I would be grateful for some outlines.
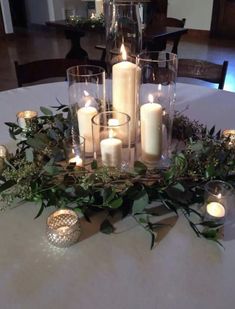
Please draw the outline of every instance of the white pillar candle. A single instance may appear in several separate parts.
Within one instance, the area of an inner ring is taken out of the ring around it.
[[[225,215],[225,209],[223,205],[217,202],[209,202],[211,203],[207,204],[206,209],[207,213],[212,216],[216,218],[223,218]]]
[[[92,123],[91,121],[92,117],[96,115],[97,114],[97,110],[95,107],[89,106],[84,106],[77,111],[78,122],[79,130],[79,135],[85,138],[85,152],[89,153],[93,152],[92,133]]]
[[[136,123],[136,102],[137,80],[137,74],[140,75],[140,70],[137,65],[130,62],[126,60],[126,55],[124,47],[122,45],[121,50],[123,53],[123,59],[125,60],[112,66],[112,96],[113,110],[125,113],[129,115],[131,119],[130,123],[130,127],[131,141],[133,142],[135,141]]]
[[[143,161],[151,163],[155,162],[161,158],[162,150],[162,106],[157,103],[147,103],[142,105],[140,111],[141,133],[141,145],[142,157]]]
[[[83,161],[79,155],[76,155],[76,156],[70,159],[69,162],[70,163],[75,163],[77,167],[78,166],[81,166],[79,167],[83,166]]]
[[[103,165],[113,167],[120,167],[122,159],[122,141],[119,139],[111,137],[104,139],[100,142],[101,154],[102,161]]]

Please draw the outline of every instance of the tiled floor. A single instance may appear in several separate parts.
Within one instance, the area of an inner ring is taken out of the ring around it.
[[[65,39],[63,33],[56,33],[52,31],[47,32],[43,31],[32,31],[18,34],[14,37],[6,38],[0,37],[0,91],[17,87],[14,66],[14,60],[17,60],[22,63],[38,59],[49,58],[64,57],[69,49],[70,45],[69,41]],[[229,61],[229,66],[224,89],[235,92],[235,41],[229,40],[222,40],[195,38],[185,35],[180,43],[178,53],[179,57],[204,59],[219,63],[222,63],[224,59]],[[89,53],[90,58],[99,58],[100,52],[94,48],[95,44],[101,43],[101,38],[96,35],[92,34],[90,36],[84,37],[81,41],[82,45]]]

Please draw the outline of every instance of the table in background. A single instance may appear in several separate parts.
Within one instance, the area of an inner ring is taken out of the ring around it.
[[[82,37],[83,37],[88,33],[96,33],[100,35],[105,35],[105,29],[103,26],[95,25],[96,26],[85,25],[85,26],[69,24],[67,21],[63,20],[60,20],[52,22],[47,22],[46,25],[50,27],[52,27],[58,30],[63,30],[65,34],[65,37],[71,41],[71,48],[69,52],[67,53],[66,58],[75,59],[77,58],[82,60],[83,59],[88,57],[88,55],[87,51],[82,48],[81,45],[80,41]]]
[[[34,308],[103,309],[107,308],[116,309],[180,309],[184,308],[195,309],[201,308],[226,309],[234,308],[235,298],[234,290],[235,280],[234,258],[235,254],[235,240],[234,223],[225,232],[224,250],[212,242],[204,239],[198,239],[184,218],[180,216],[176,223],[155,248],[151,252],[149,234],[133,221],[130,217],[116,224],[117,234],[107,235],[99,233],[67,249],[58,249],[48,244],[45,234],[46,217],[54,208],[46,209],[39,219],[33,220],[39,206],[28,203],[0,214],[0,299],[1,309],[30,309]],[[178,83],[176,109],[183,110],[188,106],[186,114],[210,127],[214,124],[219,128],[235,127],[235,93]],[[27,109],[39,110],[40,106],[57,105],[57,99],[66,104],[68,99],[66,82],[58,83],[40,85],[0,92],[0,99],[2,110],[0,114],[0,143],[12,146],[4,121],[15,121],[16,111]]]
[[[47,26],[52,27],[59,30],[63,30],[67,39],[71,40],[71,50],[67,53],[66,58],[76,58],[83,59],[88,57],[88,52],[81,47],[80,40],[83,37],[88,33],[92,32],[104,36],[104,42],[105,40],[105,28],[101,26],[96,25],[93,27],[88,25],[84,26],[68,24],[65,20],[58,20],[60,21],[46,22]],[[143,32],[143,44],[152,46],[153,50],[165,50],[167,40],[176,38],[179,39],[183,34],[187,33],[188,30],[184,28],[170,27],[165,26],[163,27],[159,27],[155,30],[147,33]],[[103,50],[105,50],[105,45],[103,45]],[[104,60],[104,55],[102,55],[102,59]]]

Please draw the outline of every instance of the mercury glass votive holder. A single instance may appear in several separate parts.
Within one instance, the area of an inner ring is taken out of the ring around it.
[[[228,149],[229,148],[234,148],[235,150],[235,129],[227,129],[222,132],[222,137],[226,138],[227,142]]]
[[[23,132],[31,131],[34,126],[36,125],[38,114],[36,111],[26,110],[25,111],[21,111],[16,114],[18,126],[22,128]]]
[[[98,114],[92,118],[93,146],[94,144],[94,159],[98,160],[103,166],[119,168],[128,168],[130,165],[130,118],[127,114],[119,112],[113,111],[108,112],[103,112]]]
[[[46,231],[47,237],[49,242],[55,246],[63,248],[68,247],[78,242],[81,232],[80,222],[77,214],[73,210],[65,209],[61,209],[52,213],[47,219],[47,226]]]
[[[234,192],[235,194],[234,189],[232,185],[224,181],[218,180],[212,180],[205,184],[204,205],[204,210],[203,208],[204,216],[204,220],[208,221],[215,221],[223,223],[225,219],[229,212],[229,209],[234,205],[235,199]]]
[[[63,143],[64,145],[65,158],[67,163],[75,163],[76,166],[80,167],[84,166],[85,162],[85,140],[82,136],[76,135],[78,134],[73,133],[70,137],[66,138]]]
[[[67,71],[69,102],[73,131],[74,133],[84,137],[86,141],[85,150],[85,154],[88,158],[93,156],[92,131],[92,127],[91,118],[98,113],[105,110],[105,71],[102,67],[89,65],[80,65],[78,66],[70,67]]]

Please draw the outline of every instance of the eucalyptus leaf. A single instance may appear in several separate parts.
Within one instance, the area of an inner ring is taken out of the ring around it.
[[[15,123],[9,122],[5,122],[5,126],[6,125],[9,127],[14,129],[15,128],[19,128],[19,125]]]
[[[47,166],[44,166],[43,170],[49,174],[52,175],[56,175],[60,173],[61,169],[60,167],[49,165],[45,165]]]
[[[100,227],[100,231],[105,234],[110,234],[114,232],[115,230],[114,226],[112,225],[108,219],[105,219],[102,223]]]
[[[40,208],[37,214],[34,219],[37,219],[42,213],[45,207],[45,205],[43,201],[42,200]]]
[[[10,188],[16,184],[16,182],[12,180],[9,180],[7,181],[3,184],[0,186],[0,193]]]
[[[28,148],[25,150],[26,160],[29,162],[33,162],[34,160],[34,154],[32,148]]]
[[[48,116],[52,116],[53,114],[53,112],[49,109],[45,107],[40,107],[41,112],[45,115]]]
[[[113,200],[109,202],[109,207],[113,209],[116,209],[122,206],[123,200],[120,196],[119,198],[115,199],[113,199]]]
[[[132,208],[132,213],[134,214],[143,212],[145,208],[148,204],[149,203],[149,199],[147,193],[144,194],[146,195],[144,195],[137,200],[134,201]]]
[[[139,161],[135,161],[134,164],[134,169],[137,174],[141,175],[145,175],[147,171],[147,167],[141,162]]]

